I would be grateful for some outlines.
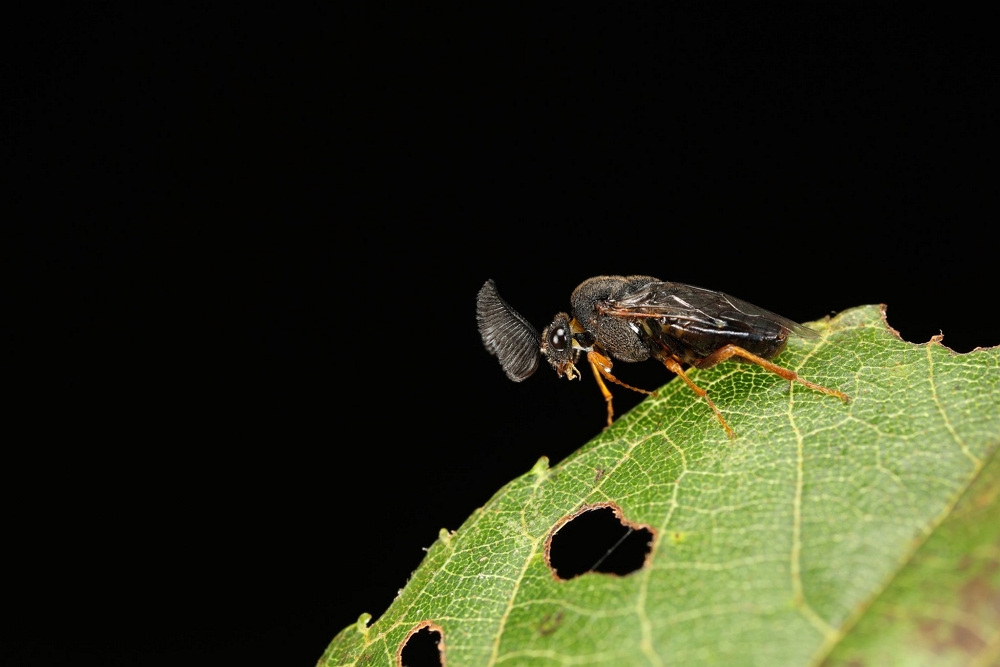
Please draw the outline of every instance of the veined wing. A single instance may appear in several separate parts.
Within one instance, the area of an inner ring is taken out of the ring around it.
[[[740,299],[723,293],[681,283],[669,282],[651,282],[632,292],[597,304],[597,310],[603,314],[629,317],[662,319],[683,326],[687,324],[721,332],[732,331],[746,332],[748,328],[768,327],[770,323],[800,336],[812,338],[819,336],[816,332],[789,319]]]

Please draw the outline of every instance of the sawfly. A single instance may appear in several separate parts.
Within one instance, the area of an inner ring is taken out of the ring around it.
[[[698,396],[704,398],[730,437],[735,435],[707,393],[689,378],[683,366],[705,369],[734,357],[756,364],[789,381],[797,382],[811,389],[849,401],[849,397],[841,391],[817,385],[770,361],[784,349],[791,335],[812,338],[819,336],[813,330],[762,308],[723,293],[681,283],[667,282],[648,276],[598,276],[582,282],[571,295],[572,313],[559,312],[541,334],[499,296],[494,280],[486,280],[477,297],[478,328],[486,349],[497,357],[508,378],[518,383],[536,372],[539,356],[545,357],[560,377],[580,378],[576,364],[584,353],[607,404],[608,426],[612,423],[614,412],[607,381],[647,395],[655,393],[626,384],[614,376],[612,359],[629,363],[655,359],[681,378]]]

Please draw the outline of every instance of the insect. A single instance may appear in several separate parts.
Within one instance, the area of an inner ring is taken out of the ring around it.
[[[817,338],[816,332],[781,316],[731,296],[682,283],[667,282],[648,276],[598,276],[582,282],[571,295],[572,313],[558,313],[541,334],[499,296],[494,280],[486,280],[477,297],[477,321],[484,345],[499,361],[508,378],[519,383],[537,370],[539,356],[545,357],[560,377],[580,378],[576,365],[581,354],[585,354],[607,405],[607,422],[610,427],[614,416],[612,395],[604,380],[646,395],[656,394],[624,383],[612,374],[612,358],[629,363],[655,359],[678,376],[700,397],[704,398],[730,437],[735,434],[704,389],[697,386],[687,375],[683,365],[704,369],[734,357],[753,363],[789,381],[797,382],[809,388],[848,401],[849,397],[841,391],[817,385],[770,361],[784,349],[790,335]]]

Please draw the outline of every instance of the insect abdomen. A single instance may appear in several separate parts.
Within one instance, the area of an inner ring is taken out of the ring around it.
[[[766,332],[762,332],[759,326],[743,331],[735,330],[717,331],[675,322],[651,319],[636,320],[650,344],[654,349],[654,356],[658,358],[664,352],[683,363],[696,366],[699,360],[708,357],[727,344],[732,344],[766,359],[770,359],[778,355],[786,346],[788,333],[778,325],[768,326]]]

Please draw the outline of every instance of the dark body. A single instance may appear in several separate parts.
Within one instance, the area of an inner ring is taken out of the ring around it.
[[[615,358],[627,362],[643,361],[651,357],[662,361],[664,355],[696,367],[703,367],[702,362],[726,344],[734,344],[751,353],[770,360],[783,350],[791,333],[814,338],[815,332],[781,316],[725,294],[681,283],[664,282],[650,276],[601,276],[589,279],[576,288],[571,297],[573,316],[594,339],[595,343]]]

